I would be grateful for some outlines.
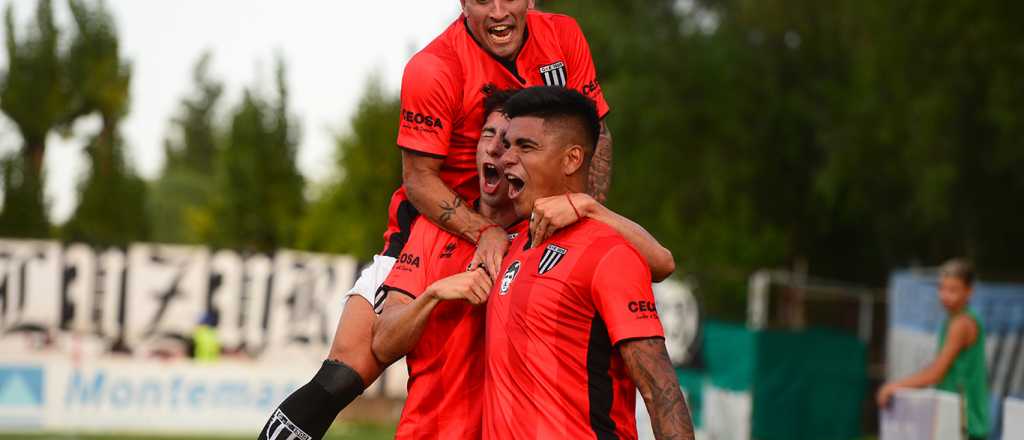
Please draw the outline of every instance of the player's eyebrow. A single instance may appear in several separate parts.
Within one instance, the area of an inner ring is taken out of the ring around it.
[[[514,145],[529,145],[536,146],[540,144],[536,141],[530,138],[526,137],[518,137],[513,140]]]

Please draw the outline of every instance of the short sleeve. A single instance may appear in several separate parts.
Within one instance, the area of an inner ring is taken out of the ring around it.
[[[594,101],[597,106],[598,113],[601,118],[605,117],[610,110],[609,106],[604,97],[597,78],[596,69],[592,57],[589,45],[578,23],[570,17],[563,17],[565,23],[560,23],[561,37],[561,47],[567,58],[568,86],[580,92]]]
[[[639,254],[628,245],[620,244],[611,248],[595,267],[591,288],[595,307],[607,326],[611,343],[616,344],[626,339],[657,337],[664,337],[664,332],[655,305],[652,288],[649,267]]]
[[[397,290],[413,298],[418,297],[428,286],[428,272],[431,259],[431,255],[437,235],[426,218],[420,217],[415,222],[410,232],[409,238],[383,285],[384,291]]]
[[[401,108],[397,144],[403,148],[441,157],[447,156],[449,148],[457,100],[451,70],[442,60],[432,54],[420,53],[412,58],[406,66],[403,76],[401,90]]]

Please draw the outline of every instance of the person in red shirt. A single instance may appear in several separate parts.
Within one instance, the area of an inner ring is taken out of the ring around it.
[[[501,279],[494,285],[487,301],[483,439],[540,439],[561,438],[636,439],[635,400],[637,388],[645,400],[657,439],[694,439],[690,415],[665,347],[662,327],[655,306],[648,263],[622,235],[599,221],[584,219],[547,235],[522,234],[511,243]],[[531,213],[538,199],[580,191],[586,187],[588,167],[599,132],[598,114],[593,102],[575,91],[553,87],[536,87],[520,91],[506,103],[505,110],[510,120],[505,136],[506,151],[501,160],[515,210],[520,216]]]
[[[409,371],[408,395],[396,433],[396,439],[471,439],[481,437],[482,412],[484,308],[478,305],[485,302],[492,282],[482,267],[469,267],[474,253],[472,244],[442,229],[422,217],[415,221],[402,254],[382,287],[388,294],[381,316],[374,328],[373,352],[379,361],[386,365],[405,355]],[[511,204],[498,159],[504,151],[501,141],[508,122],[499,109],[513,92],[504,89],[485,98],[486,119],[478,146],[476,164],[480,172],[479,212],[497,224],[506,225],[510,240],[526,232],[527,222],[520,220]],[[671,253],[663,247],[640,226],[606,209],[585,208],[587,213],[608,223],[636,242],[638,247],[647,251],[657,266],[659,281],[674,271]],[[560,196],[544,204],[547,213],[558,216],[576,211],[568,197]],[[574,194],[583,207],[597,205],[587,194]]]
[[[347,296],[328,357],[312,380],[285,399],[275,410],[260,436],[266,439],[277,428],[280,435],[293,432],[321,438],[338,413],[378,377],[384,367],[374,358],[371,347],[372,328],[385,298],[379,287],[402,252],[414,220],[422,214],[435,224],[475,245],[474,263],[482,263],[490,274],[496,274],[508,245],[505,233],[465,203],[477,197],[476,174],[473,159],[484,119],[481,101],[488,90],[547,84],[577,89],[599,103],[602,117],[609,111],[596,77],[589,47],[577,23],[571,17],[535,11],[533,0],[460,0],[463,15],[407,63],[403,77],[398,142],[403,158],[403,183],[390,202],[384,249],[362,273]],[[588,191],[596,200],[603,200],[610,184],[611,136],[604,128]]]

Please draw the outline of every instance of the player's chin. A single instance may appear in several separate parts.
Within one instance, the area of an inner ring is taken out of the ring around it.
[[[506,41],[500,41],[490,40],[488,45],[489,45],[492,53],[500,58],[509,58],[515,55],[522,42],[522,35],[520,34]]]
[[[515,198],[511,200],[517,216],[522,219],[528,219],[532,213],[533,207],[533,200],[523,196],[521,193],[520,196]]]

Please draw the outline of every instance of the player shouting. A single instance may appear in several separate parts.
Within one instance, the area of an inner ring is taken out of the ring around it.
[[[622,235],[601,222],[585,218],[546,237],[521,235],[511,243],[501,280],[494,285],[487,303],[483,439],[636,439],[635,398],[637,387],[645,400],[657,439],[693,439],[691,418],[666,351],[661,324],[655,308],[648,265]],[[593,102],[573,90],[551,87],[537,87],[520,91],[506,103],[505,110],[510,120],[505,137],[508,148],[501,161],[509,186],[509,193],[518,214],[529,215],[538,199],[580,191],[587,186],[587,174],[599,132],[598,114]]]
[[[478,196],[474,156],[484,118],[482,102],[487,90],[544,85],[555,85],[577,89],[597,102],[602,117],[609,111],[598,84],[588,45],[577,23],[568,16],[532,11],[533,0],[461,0],[462,14],[445,31],[409,61],[403,75],[398,143],[403,155],[403,185],[392,195],[384,249],[363,272],[348,295],[329,355],[311,381],[286,398],[272,414],[259,437],[264,439],[294,433],[299,437],[321,438],[338,413],[378,377],[383,367],[373,356],[371,346],[373,323],[385,297],[375,294],[407,242],[411,225],[421,213],[432,222],[475,245],[474,263],[482,263],[489,273],[496,274],[507,245],[506,233],[465,204]],[[603,200],[610,182],[611,136],[603,128],[588,189],[597,200]]]
[[[472,439],[481,437],[483,382],[484,378],[483,343],[485,308],[479,305],[485,301],[492,284],[491,277],[480,267],[467,268],[475,252],[471,243],[421,218],[414,223],[401,258],[381,288],[389,293],[381,316],[375,325],[373,351],[382,364],[388,364],[405,355],[409,371],[408,395],[396,433],[396,439]],[[480,170],[480,185],[479,213],[499,225],[505,225],[510,237],[527,232],[528,223],[519,219],[509,200],[507,184],[498,159],[505,150],[501,140],[508,122],[499,109],[511,92],[499,91],[484,100],[487,118],[478,144],[477,165]],[[671,253],[663,247],[640,226],[600,206],[585,194],[563,195],[540,203],[556,227],[579,220],[578,215],[595,217],[621,231],[653,264],[656,279],[663,279],[674,270]]]

